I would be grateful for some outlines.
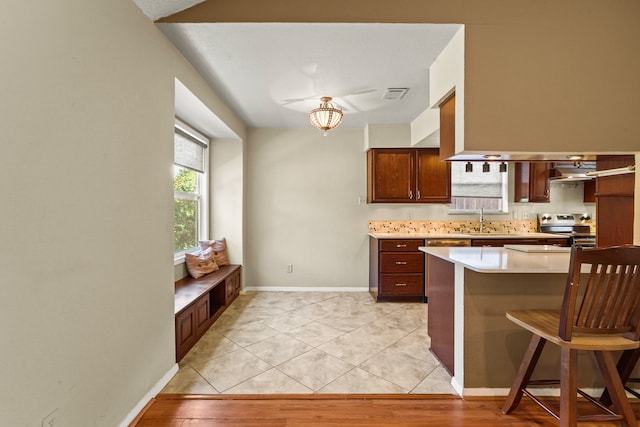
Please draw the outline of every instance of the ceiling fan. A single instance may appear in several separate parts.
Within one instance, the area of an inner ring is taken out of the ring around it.
[[[376,89],[370,88],[368,89],[363,89],[337,95],[332,97],[332,103],[339,108],[344,111],[362,111],[357,108],[346,99],[344,98],[351,96],[355,96],[375,92],[378,90]],[[308,97],[298,98],[294,98],[284,99],[280,105],[285,106],[296,103],[314,100],[320,101],[325,95],[313,95]]]

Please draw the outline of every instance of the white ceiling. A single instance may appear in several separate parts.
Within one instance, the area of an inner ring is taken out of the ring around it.
[[[176,13],[189,8],[206,0],[132,0],[143,12],[143,13],[153,21]]]
[[[319,105],[321,96],[332,96],[336,104],[346,112],[341,127],[362,128],[368,123],[409,123],[429,107],[429,67],[461,26],[457,24],[367,24],[303,23],[163,23],[158,27],[194,66],[212,87],[245,122],[250,127],[302,128],[309,126],[308,112]],[[160,13],[169,15],[178,11],[178,4],[189,6],[200,1],[134,0],[150,19],[156,19]],[[408,93],[399,101],[384,101],[382,97],[387,88],[409,88]]]

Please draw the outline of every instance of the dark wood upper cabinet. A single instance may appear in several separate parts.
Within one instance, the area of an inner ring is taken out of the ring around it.
[[[596,183],[596,179],[591,179],[583,182],[584,187],[583,188],[583,202],[588,203],[592,203],[596,202],[595,191]]]
[[[440,159],[447,159],[455,154],[455,93],[453,93],[440,104],[440,154]]]
[[[426,203],[450,203],[451,199],[451,163],[440,160],[439,149],[417,149],[417,172],[416,176],[417,184],[417,202]]]
[[[367,153],[368,179],[367,198],[369,203],[449,203],[451,199],[451,178],[450,163],[439,160],[439,149],[374,148]]]
[[[634,203],[634,195],[635,177],[633,173],[619,175],[596,177],[596,246],[603,247],[633,243]],[[596,170],[606,170],[629,166],[635,164],[635,158],[632,154],[623,156],[597,156]]]
[[[413,201],[415,194],[415,150],[411,149],[371,149],[368,153],[368,202],[384,202],[388,203]]]
[[[546,203],[550,202],[550,164],[547,162],[515,162],[515,178],[514,201],[517,202]]]

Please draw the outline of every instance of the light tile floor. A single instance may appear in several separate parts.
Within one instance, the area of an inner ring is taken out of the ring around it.
[[[427,303],[375,303],[369,293],[309,292],[249,292],[239,296],[179,364],[180,370],[164,389],[164,393],[217,394],[359,393],[377,393],[456,394],[450,384],[450,376],[429,351],[430,339],[427,334]]]

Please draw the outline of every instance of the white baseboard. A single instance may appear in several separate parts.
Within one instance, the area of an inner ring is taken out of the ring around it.
[[[244,288],[243,291],[254,291],[277,292],[346,292],[368,292],[370,288],[366,287],[298,287],[284,287],[264,286],[266,287],[258,286],[250,286]]]
[[[144,396],[129,413],[119,425],[119,427],[128,427],[129,425],[142,410],[152,398],[154,398],[169,382],[179,370],[178,364],[176,362],[163,376]]]

